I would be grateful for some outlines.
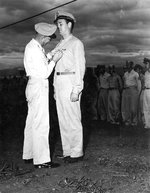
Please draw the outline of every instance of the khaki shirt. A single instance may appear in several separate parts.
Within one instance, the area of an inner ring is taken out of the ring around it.
[[[103,88],[108,89],[109,88],[109,84],[108,79],[110,75],[109,73],[105,72],[103,76],[102,73],[99,77],[100,88]]]
[[[124,76],[125,86],[126,87],[136,86],[137,88],[138,84],[139,74],[133,70],[130,71],[132,72],[125,72]]]
[[[144,77],[144,85],[146,88],[150,88],[150,72],[146,71]]]
[[[72,35],[71,34],[68,38],[61,41],[60,42],[53,51],[58,50],[63,50],[63,54],[62,58],[58,61],[56,67],[55,66],[54,83],[54,87],[55,85],[55,81],[57,78],[57,72],[75,72],[73,81],[72,82],[72,92],[78,94],[82,91],[83,87],[83,80],[85,72],[85,55],[84,48],[83,44],[79,39]]]

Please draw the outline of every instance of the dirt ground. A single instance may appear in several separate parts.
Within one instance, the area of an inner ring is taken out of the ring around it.
[[[60,137],[59,137],[56,111],[53,98],[52,100],[52,89],[50,89],[51,131],[52,138],[50,140],[55,147],[55,150],[53,156],[53,161],[61,164],[60,168],[50,169],[34,169],[33,164],[25,164],[22,159],[23,132],[26,118],[27,108],[24,93],[26,81],[14,79],[10,81],[6,80],[3,84],[3,89],[0,95],[0,179],[0,193],[150,193],[150,131],[142,129],[142,126],[134,127],[116,126],[103,123],[98,120],[92,120],[92,105],[93,101],[92,94],[94,98],[95,96],[93,88],[94,83],[90,80],[91,84],[89,92],[87,88],[83,94],[83,99],[81,104],[82,108],[84,135],[84,149],[85,155],[83,161],[71,164],[65,164],[62,160],[57,158],[57,155],[62,153]]]
[[[5,151],[1,157],[0,162],[0,193],[74,193],[150,193],[150,158],[149,139],[150,131],[142,129],[141,127],[128,127],[108,125],[99,121],[89,121],[88,126],[85,131],[86,135],[85,155],[83,161],[71,164],[65,164],[62,160],[57,158],[57,155],[61,153],[61,143],[59,139],[57,142],[55,152],[53,156],[55,162],[59,162],[61,166],[54,169],[34,169],[32,164],[26,164],[21,160],[22,152],[22,142],[23,136],[17,137],[7,135],[8,140],[5,144]]]

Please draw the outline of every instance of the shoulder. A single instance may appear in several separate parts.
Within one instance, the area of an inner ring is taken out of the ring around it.
[[[26,45],[26,49],[34,49],[38,46],[34,43],[33,39]]]
[[[40,52],[40,50],[36,43],[32,40],[26,45],[25,50],[25,55],[27,56],[31,56],[36,55],[38,58],[38,56]]]
[[[133,74],[137,77],[139,77],[139,74],[135,71],[133,69]]]
[[[82,45],[83,47],[83,45],[82,41],[78,38],[74,36],[72,36],[72,40],[71,38],[73,44],[80,45]]]

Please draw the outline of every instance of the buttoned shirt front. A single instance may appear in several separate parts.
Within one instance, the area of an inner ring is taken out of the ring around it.
[[[73,85],[72,92],[78,94],[82,91],[83,87],[83,79],[85,71],[85,57],[84,48],[83,44],[79,39],[72,35],[69,36],[69,37],[61,41],[56,47],[54,51],[59,50],[63,50],[63,57],[58,61],[56,66],[55,68],[55,72],[54,83],[57,78],[57,72],[74,72],[74,78],[72,84]]]
[[[36,78],[40,78],[47,79],[51,73],[55,65],[55,63],[54,61],[48,62],[48,58],[46,57],[45,52],[41,45],[34,39],[32,39],[27,45],[25,49],[24,58],[24,66],[26,71],[26,75],[29,76]]]
[[[121,79],[119,75],[115,73],[112,74],[114,75],[110,75],[108,79],[109,84],[109,88],[116,88],[117,89],[122,87]]]
[[[103,76],[102,74],[99,76],[100,88],[103,88],[108,89],[109,88],[109,84],[108,79],[110,75],[109,73],[105,72]]]
[[[132,72],[125,72],[124,77],[125,85],[126,87],[137,86],[138,85],[138,81],[139,77],[138,73],[133,70],[130,71]]]

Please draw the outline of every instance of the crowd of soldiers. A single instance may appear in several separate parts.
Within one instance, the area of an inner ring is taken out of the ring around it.
[[[104,65],[98,65],[96,69],[91,68],[87,68],[86,73],[84,79],[84,84],[85,84],[81,99],[82,118],[87,120],[87,115],[90,120],[99,120],[103,122],[107,122],[118,125],[123,124],[127,126],[130,125],[135,126],[140,123],[146,128],[150,128],[150,61],[148,58],[144,58],[142,65],[134,65],[133,61],[127,62],[122,68],[119,72],[118,68],[111,64],[107,67]],[[6,117],[10,118],[10,109],[12,109],[12,114],[19,113],[21,114],[24,108],[26,113],[25,97],[24,92],[26,86],[27,80],[26,76],[24,75],[20,77],[12,76],[14,77],[4,77],[0,82],[1,98],[2,104],[1,102],[0,123],[3,119],[6,123]],[[55,102],[53,99],[53,90],[52,75],[49,80],[50,80],[50,102],[52,111],[54,112],[55,106]],[[53,119],[57,121],[56,117],[53,116]],[[57,116],[55,112],[53,115]]]
[[[105,65],[98,65],[96,69],[96,73],[93,71],[91,71],[91,79],[87,78],[87,81],[85,81],[85,91],[89,92],[93,97],[91,97],[91,104],[90,102],[91,107],[89,111],[92,112],[92,120],[99,120],[107,122],[118,125],[123,124],[127,126],[131,125],[132,126],[137,126],[140,122],[146,129],[150,128],[150,61],[148,58],[144,58],[142,65],[136,64],[135,66],[133,61],[127,62],[125,66],[124,65],[122,69],[123,73],[121,74],[117,72],[117,68],[112,64],[107,67],[107,69]],[[92,83],[94,88],[92,89],[91,85]]]

